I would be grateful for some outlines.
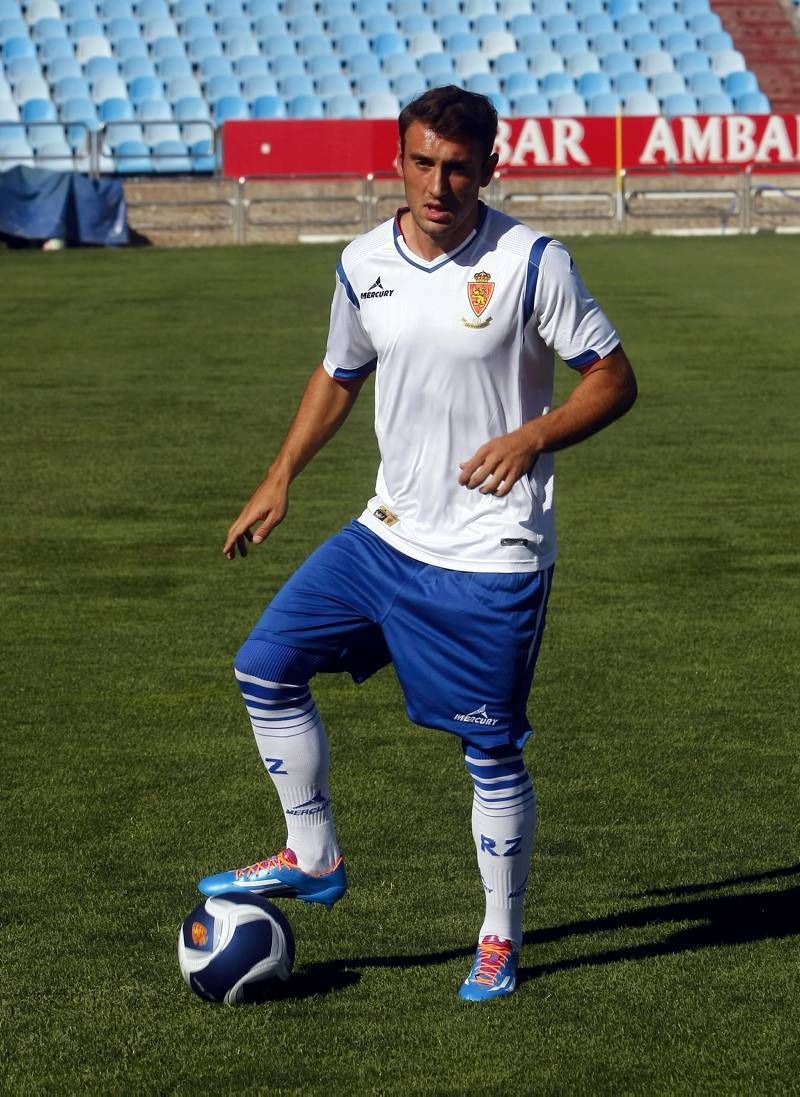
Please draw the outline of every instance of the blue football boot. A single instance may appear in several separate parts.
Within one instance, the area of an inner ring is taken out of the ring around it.
[[[204,877],[198,884],[199,892],[208,896],[239,891],[273,897],[299,898],[308,903],[321,903],[329,909],[344,895],[347,885],[344,863],[341,856],[331,871],[320,874],[306,873],[297,866],[297,857],[291,849],[284,849],[274,856],[244,867]]]
[[[519,952],[513,948],[512,942],[493,936],[486,936],[479,942],[472,968],[467,978],[459,990],[459,997],[464,1000],[473,1001],[484,1001],[509,996],[515,989]]]

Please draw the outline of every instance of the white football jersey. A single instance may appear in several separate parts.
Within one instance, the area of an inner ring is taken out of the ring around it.
[[[421,561],[456,570],[489,572],[535,571],[548,567],[555,559],[553,456],[545,453],[504,498],[459,486],[460,467],[483,443],[549,411],[552,401],[554,350],[572,367],[584,366],[612,352],[620,339],[586,288],[563,245],[482,204],[478,225],[457,250],[427,262],[409,249],[400,230],[398,217],[353,240],[344,250],[338,267],[324,367],[331,377],[343,380],[362,377],[375,369],[375,428],[381,456],[375,493],[359,520],[395,548]]]

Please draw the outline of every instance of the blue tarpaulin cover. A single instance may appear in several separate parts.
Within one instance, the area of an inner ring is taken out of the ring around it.
[[[119,180],[94,180],[76,173],[17,166],[0,174],[0,233],[27,240],[63,239],[69,244],[122,245],[130,243],[123,186]]]

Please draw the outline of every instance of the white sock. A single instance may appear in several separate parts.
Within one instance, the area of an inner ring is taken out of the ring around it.
[[[287,827],[286,846],[296,854],[298,867],[307,872],[321,873],[332,869],[341,856],[333,822],[328,785],[329,751],[325,730],[307,684],[295,685],[267,680],[241,671],[236,667],[235,672],[251,722],[260,754],[279,796]]]
[[[513,747],[485,752],[469,745],[465,748],[465,763],[474,783],[472,823],[478,866],[486,898],[485,916],[478,938],[493,935],[513,942],[515,949],[521,946],[523,908],[533,846],[536,818],[536,804],[533,786],[521,754]]]

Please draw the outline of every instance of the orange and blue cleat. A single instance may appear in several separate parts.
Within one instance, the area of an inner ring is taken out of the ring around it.
[[[480,940],[471,971],[459,990],[459,997],[464,1000],[473,1001],[483,1001],[508,996],[515,990],[517,969],[519,954],[510,941],[494,936],[486,936]]]
[[[321,903],[329,909],[345,894],[347,884],[344,864],[341,856],[332,869],[322,874],[306,873],[297,866],[297,857],[291,849],[285,849],[273,856],[244,867],[208,876],[199,881],[198,888],[202,894],[210,896],[239,891],[273,897],[299,898],[308,903]]]

